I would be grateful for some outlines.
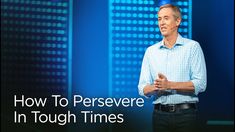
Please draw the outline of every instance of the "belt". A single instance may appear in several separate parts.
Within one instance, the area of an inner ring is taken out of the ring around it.
[[[165,105],[159,104],[155,104],[154,109],[157,110],[167,112],[174,112],[182,110],[191,109],[196,109],[196,103],[184,103],[182,104],[171,104]]]

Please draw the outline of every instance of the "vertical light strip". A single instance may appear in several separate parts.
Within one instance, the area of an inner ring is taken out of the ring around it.
[[[188,31],[189,35],[188,34],[189,38],[192,38],[192,0],[189,0],[189,5],[188,3],[189,8],[188,6],[189,10],[188,14],[189,13],[188,15],[189,17],[188,23],[189,22],[188,26],[189,32]]]
[[[111,10],[112,6],[112,0],[109,0],[108,8],[109,12],[108,10],[109,15],[108,13],[109,19],[108,17],[109,25],[108,29],[109,27],[108,31],[109,30],[108,34],[109,38],[108,42],[109,40],[109,48],[108,46],[109,50],[108,48],[109,52],[108,59],[109,63],[108,61],[109,65],[109,70],[108,75],[109,73],[108,79],[109,87],[108,85],[109,89],[109,97],[112,97],[112,28],[111,30],[112,26],[112,22],[111,24],[112,18],[112,8]]]
[[[112,97],[112,22],[111,24],[112,18],[112,0],[107,1],[109,2],[108,5],[108,23],[109,23],[108,27],[109,25],[108,29],[108,31],[109,29],[108,34],[109,32],[108,37],[109,35],[108,40],[109,38],[108,42],[109,40],[108,49],[109,47],[108,51],[109,49],[108,60],[109,65],[108,69],[109,67],[108,75],[109,73],[108,78],[108,83],[109,93],[109,97]],[[112,124],[109,125],[109,130],[107,131],[112,132]],[[109,108],[109,112],[112,113],[112,108],[113,107]]]
[[[68,99],[70,100],[72,96],[72,38],[73,32],[72,34],[73,19],[72,20],[73,16],[73,0],[70,0],[69,3],[69,31],[68,36],[69,34],[68,39],[69,37],[68,41],[69,39],[68,46]]]

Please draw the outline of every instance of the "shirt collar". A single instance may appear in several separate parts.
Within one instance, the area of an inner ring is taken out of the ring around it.
[[[177,39],[176,42],[173,47],[177,46],[178,45],[183,45],[184,44],[183,37],[178,33]],[[160,43],[160,47],[158,48],[167,48],[164,44],[163,39]]]

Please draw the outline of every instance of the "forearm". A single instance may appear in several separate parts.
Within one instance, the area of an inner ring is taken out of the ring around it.
[[[169,81],[168,84],[170,89],[184,92],[194,92],[195,89],[193,83],[191,81],[185,82],[175,82]]]

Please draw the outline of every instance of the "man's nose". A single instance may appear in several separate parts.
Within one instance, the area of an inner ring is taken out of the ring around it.
[[[164,19],[163,21],[162,19],[160,22],[159,20],[159,25],[164,25],[165,23]]]
[[[165,20],[164,22],[163,20],[159,22],[159,25],[165,25]]]

